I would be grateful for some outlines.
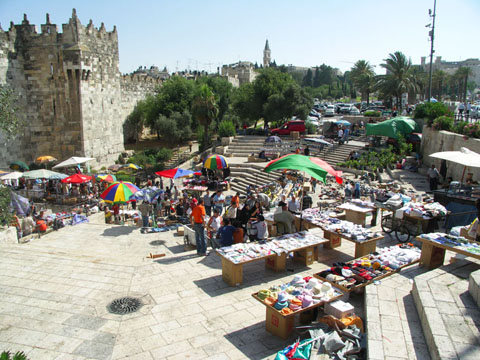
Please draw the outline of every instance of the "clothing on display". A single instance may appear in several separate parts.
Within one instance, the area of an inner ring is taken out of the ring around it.
[[[276,286],[273,286],[268,289],[264,289],[255,294],[257,298],[261,300],[267,305],[273,306],[277,310],[283,314],[288,315],[297,311],[322,303],[327,302],[342,295],[342,293],[328,282],[324,282],[312,277],[305,277],[303,278],[299,275],[295,275],[292,280],[288,283]],[[291,311],[281,311],[287,308]]]
[[[302,247],[312,246],[324,243],[324,239],[306,231],[296,233],[283,235],[275,238],[268,242],[246,243],[241,243],[217,249],[217,252],[232,262],[237,264],[243,262],[275,254],[279,255],[283,253],[288,253]]]
[[[427,234],[421,234],[420,237],[436,242],[440,244],[468,252],[473,254],[480,255],[480,244],[476,242],[468,240],[463,237],[459,236],[458,237],[450,235],[443,233],[429,233]]]
[[[378,278],[392,273],[396,270],[404,266],[411,264],[420,259],[421,250],[411,244],[399,244],[399,245],[382,248],[367,256],[344,263],[338,262],[333,264],[331,268],[317,274],[318,276],[338,285],[348,289],[363,285],[366,285]]]

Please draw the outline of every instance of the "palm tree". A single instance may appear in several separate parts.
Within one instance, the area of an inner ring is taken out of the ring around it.
[[[9,351],[3,351],[0,355],[0,360],[27,360],[27,358],[24,352],[17,351],[15,354],[13,354]]]
[[[215,96],[211,88],[206,84],[202,84],[198,90],[197,94],[194,99],[192,105],[192,111],[193,115],[200,124],[204,126],[204,146],[207,146],[209,142],[208,127],[213,120],[217,117],[219,110],[218,106],[216,102]]]
[[[444,71],[438,69],[433,72],[432,77],[432,93],[435,94],[440,99],[443,94],[448,74]]]
[[[412,75],[412,64],[410,59],[407,59],[405,55],[402,52],[398,51],[390,54],[388,58],[383,60],[386,62],[380,66],[386,69],[387,73],[386,75],[380,78],[380,86],[385,93],[395,97],[400,108],[401,108],[401,97],[403,93],[416,90],[416,85],[413,80]]]
[[[369,103],[369,98],[370,94],[373,90],[376,82],[374,73],[373,68],[368,61],[364,60],[358,60],[351,69],[350,76],[355,86],[359,89],[362,94],[362,101],[365,97],[367,101],[367,106]]]
[[[462,81],[463,87],[463,101],[466,102],[467,93],[467,89],[468,77],[473,75],[473,70],[469,67],[459,67],[455,73],[455,75]]]

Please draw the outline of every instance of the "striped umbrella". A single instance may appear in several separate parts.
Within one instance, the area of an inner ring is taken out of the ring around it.
[[[105,202],[112,203],[126,203],[131,201],[130,198],[134,193],[140,190],[137,186],[129,182],[123,182],[119,181],[121,182],[116,182],[110,185],[100,196]]]
[[[116,175],[108,174],[99,174],[101,175],[97,175],[97,179],[100,179],[100,181],[103,181],[111,183],[116,182],[117,180],[115,176]]]
[[[227,161],[225,157],[220,155],[210,155],[204,162],[204,167],[210,169],[214,170],[215,169],[219,169],[228,168],[229,166]]]
[[[190,170],[178,168],[175,168],[171,169],[155,172],[156,175],[163,177],[175,179],[183,177],[187,177],[192,175],[194,172]]]

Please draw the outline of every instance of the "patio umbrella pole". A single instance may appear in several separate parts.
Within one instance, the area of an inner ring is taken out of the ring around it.
[[[464,166],[464,169],[462,174],[461,183],[463,183],[463,181],[465,173],[467,166]]]

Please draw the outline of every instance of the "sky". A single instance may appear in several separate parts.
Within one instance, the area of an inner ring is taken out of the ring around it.
[[[239,60],[262,64],[265,41],[269,41],[272,59],[279,65],[314,66],[326,64],[344,71],[349,70],[358,59],[368,60],[378,74],[385,72],[380,65],[390,52],[401,51],[410,58],[414,64],[419,64],[421,56],[429,56],[430,47],[427,24],[432,23],[427,11],[433,8],[434,0],[289,0],[238,1],[224,0],[135,0],[84,0],[80,1],[60,0],[0,0],[0,23],[3,29],[7,30],[11,21],[20,25],[24,12],[31,23],[38,27],[45,22],[45,14],[49,12],[51,22],[57,24],[61,32],[61,24],[68,22],[74,7],[82,24],[86,25],[91,18],[98,29],[103,21],[108,32],[116,25],[119,39],[120,72],[129,73],[141,66],[166,66],[169,72],[186,69],[213,72],[223,64],[235,63]],[[456,61],[480,57],[478,42],[480,38],[479,16],[480,12],[480,0],[438,0],[436,8],[435,41],[435,56],[442,56],[443,60]]]

